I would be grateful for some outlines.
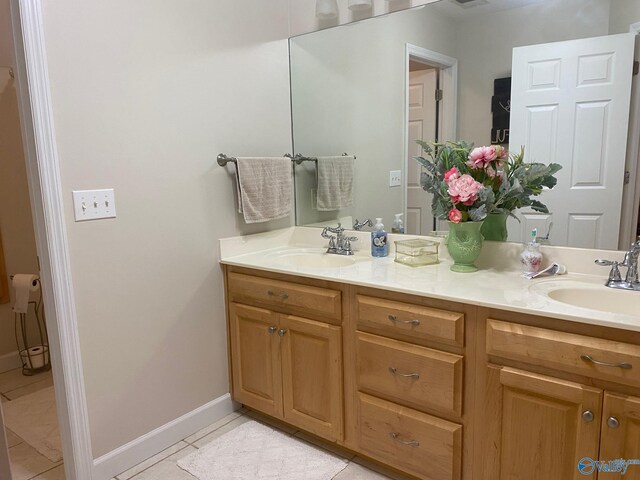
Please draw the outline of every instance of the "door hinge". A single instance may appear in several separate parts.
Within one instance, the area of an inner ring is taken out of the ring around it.
[[[443,98],[443,90],[439,89],[436,89],[435,92],[435,101],[441,101]]]
[[[625,171],[624,174],[624,185],[628,185],[630,182],[630,171]]]
[[[634,61],[633,68],[633,76],[638,75],[639,72],[640,74],[640,62],[638,61]]]

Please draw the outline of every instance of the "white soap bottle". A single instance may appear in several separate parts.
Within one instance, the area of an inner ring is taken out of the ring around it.
[[[386,257],[388,254],[388,250],[387,233],[384,229],[384,226],[382,222],[382,218],[377,218],[375,228],[371,233],[371,255],[374,257]]]
[[[524,275],[532,275],[536,274],[540,271],[543,256],[540,250],[540,244],[536,242],[537,236],[537,229],[533,229],[531,233],[532,240],[526,244],[524,249],[520,256]]]
[[[391,233],[398,234],[404,234],[404,226],[403,221],[401,217],[403,216],[403,213],[398,213],[393,216],[395,217],[393,222],[392,227]]]

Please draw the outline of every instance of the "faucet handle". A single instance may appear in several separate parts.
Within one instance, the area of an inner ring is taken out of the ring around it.
[[[609,276],[608,282],[621,282],[622,280],[621,275],[619,269],[619,262],[617,261],[606,260],[602,259],[595,260],[595,264],[602,266],[612,266]]]

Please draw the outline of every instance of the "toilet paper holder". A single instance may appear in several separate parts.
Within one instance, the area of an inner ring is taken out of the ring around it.
[[[42,298],[42,286],[39,276],[32,281],[32,287],[38,287],[36,292],[34,292],[35,300],[29,300],[28,305],[33,307],[33,315],[30,314],[31,310],[28,308],[27,313],[20,313],[14,312],[14,326],[16,343],[22,364],[22,373],[26,376],[30,376],[40,372],[50,370],[51,366],[49,349],[48,336],[44,314]],[[10,275],[12,281],[15,275]]]

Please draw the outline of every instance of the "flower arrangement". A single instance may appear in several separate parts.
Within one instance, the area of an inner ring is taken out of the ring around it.
[[[421,182],[423,189],[433,194],[432,209],[434,216],[439,219],[446,219],[454,223],[483,220],[489,213],[506,213],[512,216],[514,210],[525,207],[541,212],[548,213],[548,208],[541,202],[532,198],[539,195],[545,187],[551,189],[557,184],[554,174],[562,168],[560,164],[525,163],[524,158],[524,148],[517,154],[510,154],[502,147],[498,145],[475,147],[465,142],[429,143],[417,141],[425,151],[426,157],[416,157],[417,161],[427,170],[421,174]]]

